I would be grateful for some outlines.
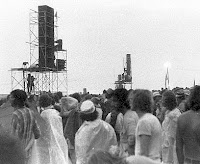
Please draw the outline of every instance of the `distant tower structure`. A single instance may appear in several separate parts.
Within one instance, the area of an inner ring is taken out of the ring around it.
[[[170,89],[169,76],[169,72],[167,67],[167,71],[165,77],[165,89]]]
[[[132,78],[131,65],[131,56],[132,55],[128,54],[126,56],[126,65],[125,78],[125,82],[132,82]]]
[[[118,75],[118,79],[119,80],[115,81],[116,88],[124,88],[127,86],[125,85],[130,85],[131,90],[132,88],[132,77],[131,62],[131,54],[127,54],[126,57],[126,64],[124,68],[124,72],[123,73]]]
[[[87,92],[87,88],[83,88],[83,94],[86,94]]]

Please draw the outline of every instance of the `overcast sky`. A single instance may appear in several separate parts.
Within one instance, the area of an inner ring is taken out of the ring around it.
[[[0,72],[1,76],[0,81],[0,93],[9,93],[11,89],[11,68],[22,67],[22,62],[29,61],[30,55],[29,44],[25,43],[29,41],[29,15],[30,9],[37,10],[38,5],[48,5],[54,8],[60,18],[58,22],[58,34],[59,38],[63,39],[63,48],[67,49],[68,61],[68,83],[69,93],[76,92],[81,92],[85,87],[89,91],[95,93],[101,93],[103,89],[114,88],[114,83],[117,79],[117,75],[123,72],[123,57],[125,60],[126,54],[131,54],[132,64],[133,88],[159,89],[164,86],[164,82],[166,70],[163,63],[170,62],[172,67],[169,70],[170,83],[171,87],[192,87],[195,78],[197,85],[200,81],[200,0],[45,0],[6,0],[1,3],[0,8],[0,39],[1,67]]]

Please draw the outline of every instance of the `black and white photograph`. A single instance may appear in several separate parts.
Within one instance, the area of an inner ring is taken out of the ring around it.
[[[0,41],[1,64],[0,75],[0,164],[200,164],[200,28],[200,0],[194,0],[16,0],[1,1],[0,10],[0,30],[1,34]]]

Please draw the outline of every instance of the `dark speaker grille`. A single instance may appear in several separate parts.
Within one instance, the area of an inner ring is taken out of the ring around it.
[[[39,25],[38,25],[39,51],[39,67],[42,71],[45,68],[55,68],[55,64],[54,62],[55,58],[54,53],[54,9],[48,6],[44,5],[45,6],[38,6],[38,20]]]

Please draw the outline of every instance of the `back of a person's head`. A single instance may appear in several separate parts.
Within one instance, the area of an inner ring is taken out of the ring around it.
[[[91,101],[96,105],[98,105],[100,101],[100,98],[98,97],[92,97]]]
[[[115,89],[112,96],[116,98],[120,101],[125,101],[127,99],[129,92],[124,88],[118,88],[116,89]]]
[[[168,90],[164,92],[162,96],[162,105],[168,109],[169,110],[173,110],[177,105],[176,97],[174,93],[172,91]]]
[[[39,106],[44,108],[49,106],[52,105],[52,99],[48,94],[44,94],[40,96],[39,101]]]
[[[144,112],[151,113],[152,111],[153,99],[152,94],[149,90],[143,89],[137,89],[132,92],[133,93],[129,96],[130,102],[131,104],[133,109],[131,110],[139,110]]]
[[[10,136],[7,132],[1,131],[0,134],[0,164],[25,164],[25,153],[22,147],[22,145],[20,141],[16,138],[12,136]]]
[[[66,96],[68,97],[62,97],[61,100],[61,108],[63,108],[69,111],[73,109],[77,109],[78,105],[78,100],[70,96]]]
[[[30,102],[34,102],[35,100],[35,95],[31,95],[26,99]]]
[[[70,95],[72,97],[78,100],[79,104],[81,101],[81,97],[79,93],[74,93]]]
[[[110,88],[106,91],[105,96],[108,100],[109,99],[111,98],[113,93],[113,89]]]
[[[27,95],[25,91],[18,89],[11,91],[10,95],[14,98],[13,106],[14,104],[14,106],[23,107],[27,98]]]
[[[93,121],[97,119],[98,117],[98,111],[97,113],[96,108],[94,104],[91,100],[86,100],[85,102],[84,100],[80,107],[80,116],[83,121]]]
[[[58,96],[59,100],[63,97],[63,93],[60,91],[55,94]]]
[[[84,98],[84,100],[91,100],[92,96],[91,94],[87,94]]]
[[[189,97],[189,105],[190,109],[194,111],[198,111],[200,108],[200,86],[198,85],[194,87],[191,91],[191,93]]]
[[[159,91],[152,91],[153,100],[156,101],[162,97],[162,96]]]
[[[59,103],[59,99],[60,99],[58,95],[56,93],[52,95],[54,96],[52,97],[55,103]]]
[[[128,99],[129,92],[124,88],[118,88],[114,90],[112,95],[113,99],[114,99],[119,102],[120,106],[125,106],[126,108],[130,108],[129,104]]]

